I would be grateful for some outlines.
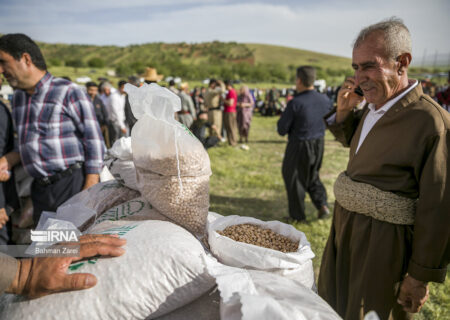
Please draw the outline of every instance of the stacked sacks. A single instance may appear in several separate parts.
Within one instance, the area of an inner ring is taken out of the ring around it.
[[[131,137],[133,156],[137,177],[137,187],[143,196],[160,212],[181,226],[198,235],[204,235],[209,205],[209,178],[211,173],[209,156],[200,142],[193,136],[191,132],[174,118],[175,113],[181,109],[181,102],[179,97],[170,91],[155,84],[145,85],[139,88],[126,84],[125,89],[129,95],[130,104],[134,115],[138,120],[133,129]]]
[[[92,258],[88,260],[74,263],[69,267],[69,273],[80,272],[92,273],[99,279],[96,286],[87,290],[59,293],[32,300],[9,294],[0,295],[0,319],[148,319],[152,319],[162,316],[190,303],[200,297],[215,285],[214,279],[205,271],[205,252],[199,241],[188,231],[170,222],[169,221],[104,221],[91,229],[89,233],[102,234],[115,234],[127,239],[125,255],[114,258]]]

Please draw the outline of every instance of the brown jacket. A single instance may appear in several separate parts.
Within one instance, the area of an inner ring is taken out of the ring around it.
[[[355,154],[361,132],[363,122],[368,112],[367,107],[350,115],[343,123],[328,126],[330,130],[343,145],[350,146],[350,157],[346,172],[353,180],[370,184],[382,190],[392,192],[405,197],[419,199],[415,217],[412,252],[411,258],[408,263],[408,273],[415,278],[424,281],[444,282],[450,258],[450,121],[450,115],[428,96],[423,94],[420,84],[391,107],[375,125],[366,137],[357,154]]]

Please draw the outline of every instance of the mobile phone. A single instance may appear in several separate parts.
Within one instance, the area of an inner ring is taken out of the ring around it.
[[[364,95],[362,90],[359,85],[354,91],[357,95],[361,96],[365,96]]]

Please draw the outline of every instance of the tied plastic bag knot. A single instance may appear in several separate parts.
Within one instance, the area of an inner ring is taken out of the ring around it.
[[[128,95],[129,100],[133,115],[139,120],[146,114],[156,119],[163,120],[176,125],[178,123],[174,118],[174,113],[181,110],[181,99],[171,91],[156,84],[145,84],[139,88],[130,84],[126,84],[124,88]]]

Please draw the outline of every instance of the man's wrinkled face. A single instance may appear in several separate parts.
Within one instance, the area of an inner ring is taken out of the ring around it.
[[[25,89],[24,81],[26,78],[26,65],[23,56],[19,61],[15,60],[12,56],[5,52],[0,50],[0,74],[2,74],[8,82],[13,88],[21,89]]]
[[[87,90],[88,95],[93,99],[95,98],[95,97],[98,93],[98,88],[95,86],[90,86],[92,87],[88,87]]]
[[[359,46],[353,49],[352,66],[355,72],[356,86],[360,86],[364,94],[365,99],[370,103],[374,103],[376,107],[381,106],[396,95],[400,89],[400,78],[398,72],[398,63],[387,57],[383,35],[379,33],[373,33],[366,38]]]

